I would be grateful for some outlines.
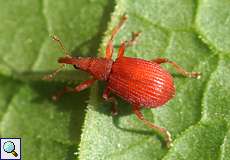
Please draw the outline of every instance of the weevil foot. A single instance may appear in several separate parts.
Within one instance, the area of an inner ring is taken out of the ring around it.
[[[113,116],[117,116],[118,114],[118,109],[117,108],[113,106],[111,112],[112,117]]]
[[[193,78],[195,78],[200,79],[202,74],[200,73],[202,72],[191,72],[190,76],[188,77]]]
[[[53,101],[57,101],[60,100],[60,99],[64,94],[68,92],[72,92],[72,89],[67,88],[69,87],[64,87],[64,89],[58,92],[51,97]]]
[[[54,95],[51,97],[53,101],[58,101],[58,97],[55,95]]]
[[[48,81],[52,80],[54,76],[51,74],[47,75],[46,75],[42,77],[42,80],[48,80]]]
[[[166,146],[169,148],[173,147],[172,140],[170,132],[166,131],[165,134],[166,132]]]

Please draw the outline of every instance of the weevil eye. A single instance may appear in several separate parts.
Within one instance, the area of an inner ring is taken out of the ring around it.
[[[76,69],[80,69],[78,66],[74,65],[72,66]]]

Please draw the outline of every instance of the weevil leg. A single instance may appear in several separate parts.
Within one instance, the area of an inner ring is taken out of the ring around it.
[[[136,114],[137,118],[143,122],[144,124],[158,132],[163,135],[164,135],[165,141],[166,141],[167,147],[171,147],[172,146],[172,142],[171,135],[165,128],[162,128],[147,120],[146,120],[140,110],[140,107],[136,105],[133,105],[132,108],[133,112]]]
[[[176,71],[186,77],[193,78],[200,78],[201,74],[200,72],[189,72],[187,71],[182,67],[175,62],[173,61],[168,60],[170,59],[164,58],[159,58],[152,60],[152,61],[159,64],[164,63],[168,63],[172,65],[176,70]]]
[[[118,51],[118,55],[117,58],[120,58],[124,56],[124,54],[126,47],[126,42],[122,42],[120,46]]]
[[[140,34],[142,32],[132,32],[132,38],[128,41],[126,41],[122,42],[119,48],[118,52],[118,56],[116,57],[120,58],[124,56],[125,50],[126,48],[131,46],[135,44],[137,38]]]
[[[113,44],[112,40],[109,40],[109,41],[106,48],[106,54],[105,58],[107,59],[111,59],[113,54],[114,48],[113,49]]]
[[[90,79],[88,80],[87,80],[81,83],[74,88],[72,88],[64,87],[64,89],[58,92],[53,96],[52,95],[52,100],[56,101],[60,99],[65,93],[74,92],[79,92],[91,86],[95,81],[95,79]]]
[[[113,47],[113,40],[115,36],[116,36],[120,29],[123,25],[127,19],[127,16],[124,14],[121,18],[118,24],[113,28],[111,36],[107,44],[106,50],[106,54],[105,58],[107,59],[111,59],[112,57],[113,52],[114,48]]]
[[[142,33],[139,31],[137,32],[132,32],[132,37],[128,42],[127,40],[126,47],[132,46],[136,43],[137,39],[140,35]]]
[[[112,103],[112,112],[111,112],[113,116],[117,115],[118,114],[117,103],[117,99],[116,101],[115,97],[109,97],[110,91],[108,87],[107,86],[103,93],[103,98],[107,101]]]

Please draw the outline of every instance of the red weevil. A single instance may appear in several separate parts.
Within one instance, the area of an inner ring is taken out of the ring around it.
[[[105,58],[84,57],[72,57],[67,54],[66,50],[60,40],[60,39],[55,36],[53,38],[65,52],[65,56],[58,59],[58,63],[62,63],[61,67],[47,77],[49,79],[53,78],[65,64],[70,64],[74,66],[74,68],[82,70],[87,72],[93,76],[93,78],[85,81],[73,88],[65,88],[54,96],[53,95],[53,100],[59,99],[64,93],[71,92],[79,92],[89,87],[97,80],[106,81],[107,85],[103,93],[103,97],[105,100],[113,103],[113,112],[116,113],[116,99],[110,95],[111,92],[132,104],[132,109],[139,120],[143,121],[145,125],[164,135],[167,146],[172,146],[171,141],[172,142],[170,133],[164,128],[160,127],[145,119],[140,110],[142,108],[155,108],[163,105],[175,95],[175,89],[172,77],[169,72],[162,68],[159,64],[165,63],[169,63],[175,68],[177,72],[187,77],[199,78],[200,73],[196,72],[188,72],[176,63],[166,58],[157,58],[149,61],[137,58],[133,58],[124,56],[125,49],[133,44],[140,32],[133,32],[131,40],[122,42],[119,48],[117,58],[114,62],[112,59],[113,49],[113,39],[127,19],[127,15],[123,15],[117,25],[113,28],[111,36],[107,44]]]

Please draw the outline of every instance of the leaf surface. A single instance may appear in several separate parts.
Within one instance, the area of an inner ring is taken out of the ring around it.
[[[117,2],[115,13],[104,40],[103,47],[104,47],[113,27],[118,23],[119,18],[123,13],[127,13],[129,17],[128,21],[120,32],[115,41],[116,46],[123,40],[130,39],[132,31],[143,31],[136,45],[127,49],[126,56],[142,58],[149,60],[159,57],[166,57],[176,62],[189,71],[198,71],[202,73],[201,79],[191,79],[178,75],[172,67],[168,65],[161,65],[168,69],[174,76],[176,91],[176,97],[160,108],[150,110],[146,109],[142,110],[146,118],[160,126],[167,128],[172,134],[174,147],[168,149],[164,146],[164,142],[159,135],[139,122],[132,112],[128,103],[123,101],[119,98],[119,116],[113,117],[110,114],[111,104],[104,102],[102,98],[98,98],[102,93],[103,89],[100,84],[93,89],[91,95],[80,145],[80,160],[108,160],[118,160],[127,159],[138,160],[142,159],[149,160],[157,159],[170,160],[204,160],[229,159],[229,135],[230,83],[229,79],[230,74],[229,39],[229,33],[230,27],[228,19],[230,11],[230,5],[228,0],[221,2],[216,0],[196,1],[189,0],[185,1],[181,0],[177,1],[170,0],[156,1],[144,1],[121,0]]]
[[[1,137],[18,137],[22,138],[22,153],[23,159],[43,160],[46,159],[52,160],[63,159],[75,159],[81,132],[81,127],[84,119],[85,109],[89,94],[89,90],[87,90],[75,95],[64,96],[59,102],[53,102],[50,97],[56,92],[64,87],[70,79],[75,85],[89,77],[82,73],[73,71],[72,67],[59,75],[55,81],[47,82],[42,80],[43,76],[51,72],[58,67],[57,58],[64,55],[63,53],[49,36],[56,34],[63,42],[68,51],[75,56],[92,56],[96,54],[99,47],[100,39],[106,28],[110,15],[113,10],[114,4],[104,0],[94,1],[87,1],[83,0],[77,1],[73,0],[65,1],[43,0],[37,0],[33,1],[25,0],[6,1],[0,0],[0,17],[1,21],[0,28],[0,83],[1,87],[0,94],[0,133]]]

